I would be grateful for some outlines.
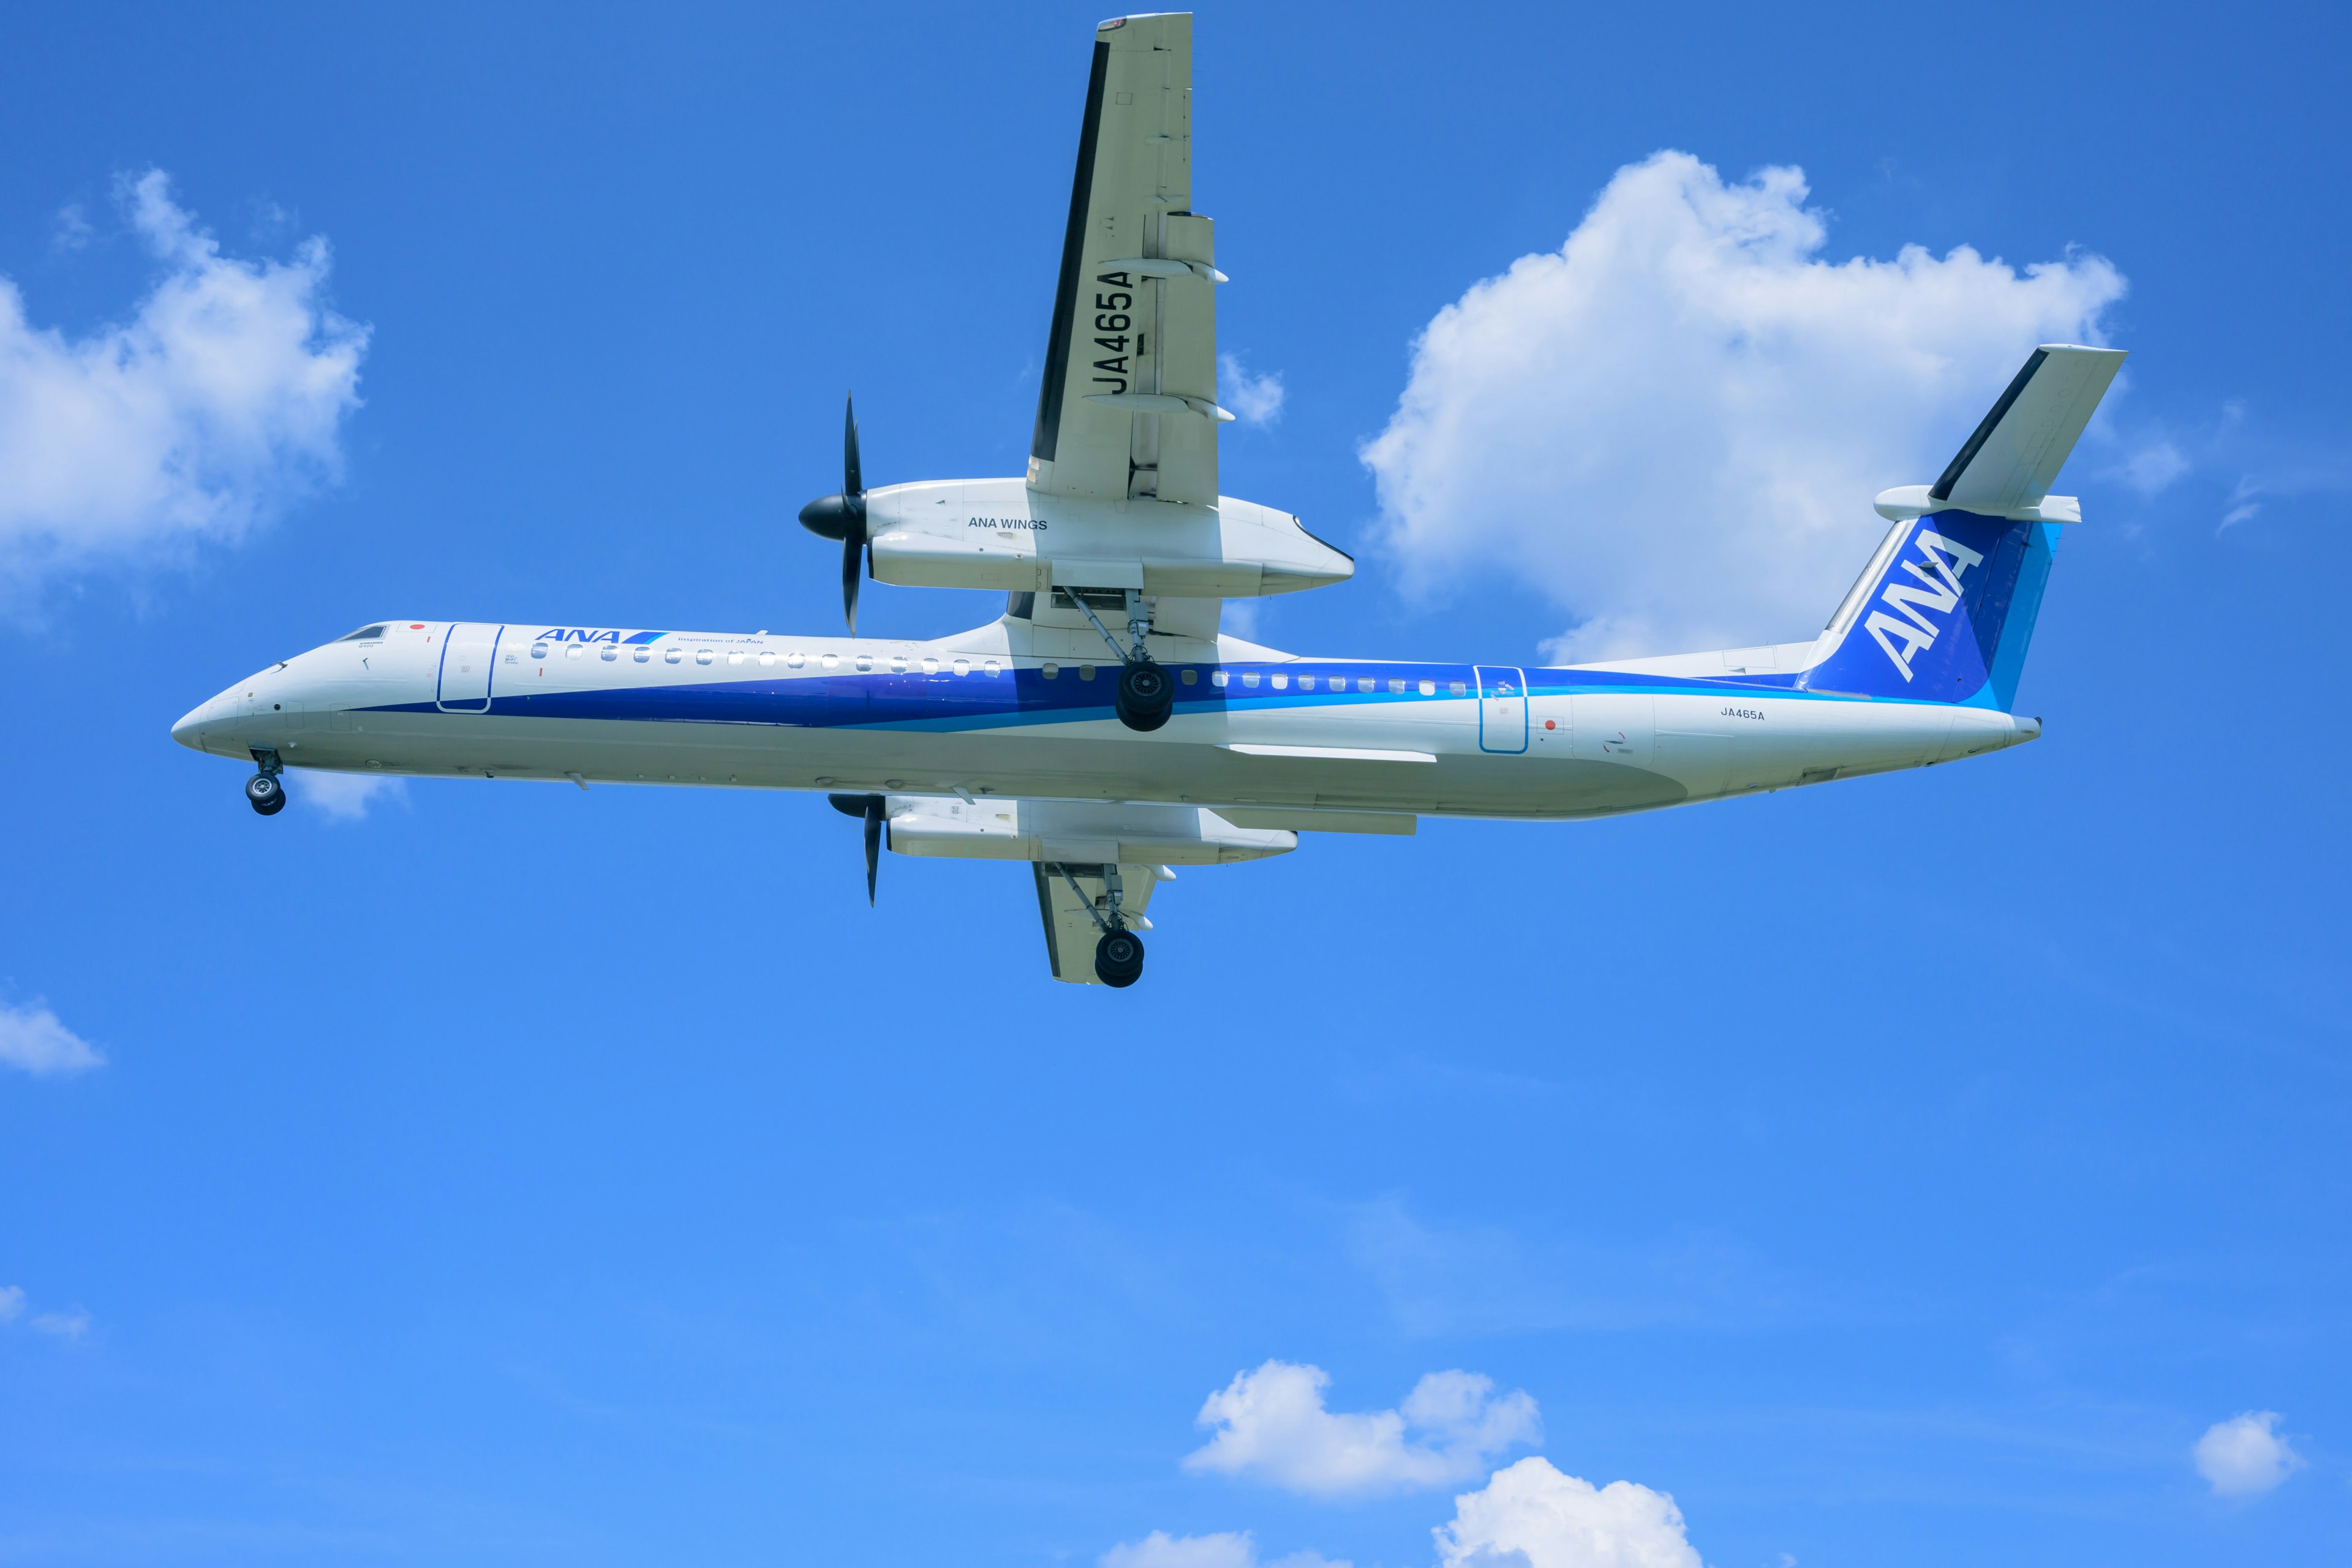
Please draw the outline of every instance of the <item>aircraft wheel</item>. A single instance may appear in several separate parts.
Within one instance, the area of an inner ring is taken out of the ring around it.
[[[1095,963],[1096,974],[1105,984],[1122,989],[1135,983],[1142,972],[1144,951],[1142,941],[1132,931],[1122,929],[1106,933],[1098,942]]]
[[[1118,719],[1130,729],[1148,732],[1161,727],[1171,714],[1176,687],[1170,672],[1160,664],[1138,659],[1124,663],[1118,679],[1115,707]]]
[[[263,816],[274,816],[285,807],[287,797],[283,787],[277,775],[257,772],[248,779],[245,786],[245,793],[249,803],[257,813]]]

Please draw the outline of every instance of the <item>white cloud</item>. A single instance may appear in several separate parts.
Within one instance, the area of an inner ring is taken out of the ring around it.
[[[2306,1462],[2275,1429],[2282,1417],[2273,1411],[2248,1412],[2211,1426],[2194,1446],[2192,1452],[2197,1469],[2218,1496],[2246,1496],[2269,1491]]]
[[[1214,1431],[1210,1442],[1182,1461],[1189,1470],[1257,1477],[1295,1491],[1328,1496],[1448,1484],[1473,1478],[1511,1446],[1540,1440],[1537,1402],[1523,1391],[1496,1396],[1490,1378],[1457,1371],[1433,1373],[1422,1378],[1397,1410],[1333,1414],[1323,1404],[1328,1375],[1318,1367],[1269,1361],[1255,1371],[1243,1373],[1205,1402],[1197,1423]]]
[[[1892,259],[1822,260],[1827,230],[1799,169],[1770,168],[1736,184],[1688,154],[1665,151],[1619,172],[1559,251],[1524,257],[1440,311],[1415,343],[1410,381],[1388,426],[1360,454],[1377,479],[1385,546],[1416,592],[1430,592],[1478,570],[1504,572],[1547,595],[1578,620],[1547,652],[1574,660],[1799,638],[1819,628],[1885,530],[1869,505],[1880,489],[1933,480],[2037,342],[2098,340],[2100,314],[2126,288],[2111,264],[2087,254],[2016,269],[1963,246],[1940,258],[1912,246]]]
[[[2189,470],[2190,463],[2171,440],[2159,438],[2142,447],[2124,461],[2119,471],[2126,483],[2144,496],[2153,496],[2167,488]]]
[[[2220,532],[2252,519],[2260,513],[2263,504],[2254,498],[2262,494],[2262,488],[2251,476],[2242,477],[2233,488],[2226,511],[2216,531]]]
[[[78,1308],[68,1311],[50,1310],[36,1314],[28,1320],[28,1326],[36,1331],[78,1342],[87,1333],[91,1321],[87,1311]],[[19,1286],[0,1287],[0,1324],[12,1323],[24,1317],[27,1307],[26,1294]]]
[[[1220,354],[1220,401],[1244,423],[1263,426],[1277,421],[1285,400],[1285,387],[1279,372],[1252,375],[1235,354]]]
[[[71,1341],[80,1340],[89,1327],[90,1320],[87,1311],[77,1309],[69,1312],[53,1311],[37,1314],[30,1320],[30,1327],[38,1331]]]
[[[1104,1568],[1350,1568],[1350,1564],[1307,1552],[1295,1552],[1265,1563],[1258,1560],[1258,1543],[1249,1538],[1249,1531],[1224,1531],[1217,1535],[1171,1535],[1165,1531],[1153,1531],[1146,1538],[1121,1542],[1099,1558]]]
[[[17,287],[0,278],[0,591],[16,598],[58,572],[113,562],[149,563],[182,557],[195,541],[233,541],[305,490],[339,475],[341,422],[357,404],[356,379],[368,332],[326,308],[329,247],[318,237],[299,245],[290,261],[234,259],[173,200],[167,175],[154,170],[121,182],[118,195],[132,226],[162,265],[162,275],[129,321],[77,339],[31,325]]]
[[[1541,1458],[1530,1457],[1496,1473],[1483,1489],[1457,1497],[1455,1519],[1433,1532],[1443,1568],[1703,1568],[1700,1557],[1686,1541],[1682,1515],[1670,1496],[1622,1479],[1600,1488],[1559,1471]]]
[[[365,818],[373,803],[381,800],[405,800],[404,782],[397,777],[331,772],[310,769],[292,769],[283,775],[295,797],[334,821],[357,821]]]
[[[1351,1568],[1345,1561],[1328,1560],[1311,1552],[1301,1552],[1262,1563],[1249,1532],[1223,1532],[1201,1536],[1172,1537],[1157,1530],[1139,1542],[1117,1544],[1098,1559],[1101,1568]]]
[[[24,1007],[0,1006],[0,1063],[37,1075],[71,1075],[102,1065],[106,1059],[100,1052],[66,1028],[51,1010],[37,1001]]]

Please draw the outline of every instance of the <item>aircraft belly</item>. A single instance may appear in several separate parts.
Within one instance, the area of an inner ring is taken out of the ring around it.
[[[1679,784],[1649,770],[1565,756],[1434,753],[1434,762],[1251,755],[1226,749],[1222,719],[1185,715],[1149,740],[1115,721],[953,731],[539,718],[410,712],[358,714],[354,730],[272,731],[293,765],[404,773],[696,784],[801,789],[894,789],[946,794],[960,789],[1009,795],[1326,807],[1453,815],[1543,817],[1601,815],[1669,805],[1685,797]],[[1400,729],[1395,734],[1317,734],[1323,742],[1430,740]]]

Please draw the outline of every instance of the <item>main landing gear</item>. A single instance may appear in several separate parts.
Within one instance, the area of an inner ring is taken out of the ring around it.
[[[1172,713],[1176,684],[1168,670],[1152,660],[1146,642],[1151,628],[1150,612],[1139,591],[1126,590],[1125,596],[1130,647],[1123,647],[1104,626],[1080,591],[1073,589],[1070,597],[1122,661],[1116,686],[1114,710],[1120,721],[1132,730],[1148,732],[1163,726]],[[1108,984],[1131,984],[1130,980]],[[1137,963],[1140,962],[1139,943]]]
[[[279,774],[282,765],[274,751],[256,749],[253,753],[258,771],[246,782],[245,795],[257,814],[266,816],[274,816],[285,807],[287,797]]]
[[[1145,952],[1140,937],[1128,927],[1122,909],[1124,885],[1117,864],[1076,868],[1061,863],[1055,867],[1101,931],[1097,948],[1094,970],[1099,982],[1115,989],[1133,985],[1142,973]],[[1108,916],[1097,908],[1076,879],[1077,869],[1101,877],[1109,908]]]

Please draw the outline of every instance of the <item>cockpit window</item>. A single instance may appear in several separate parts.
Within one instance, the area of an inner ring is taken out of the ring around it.
[[[341,641],[362,641],[381,639],[384,636],[386,629],[386,624],[375,624],[360,628],[337,640]]]

